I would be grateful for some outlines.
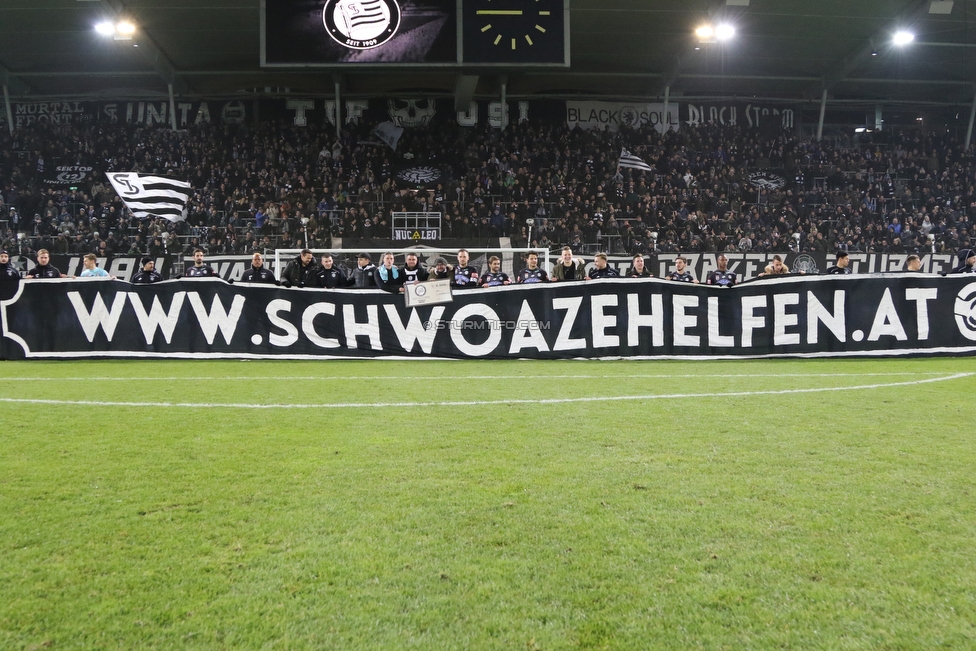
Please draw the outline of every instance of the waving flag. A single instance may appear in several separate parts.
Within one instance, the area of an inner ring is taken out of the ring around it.
[[[655,172],[654,168],[646,163],[638,157],[633,155],[625,149],[622,149],[617,167],[632,168],[651,172]]]
[[[189,183],[161,177],[130,172],[124,173],[110,171],[107,175],[111,184],[130,211],[138,218],[162,217],[174,222],[185,221],[187,214],[186,204],[193,189]]]

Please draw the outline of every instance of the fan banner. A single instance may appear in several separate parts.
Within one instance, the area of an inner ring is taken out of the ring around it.
[[[780,356],[817,357],[920,355],[976,352],[976,275],[883,274],[871,276],[788,277],[723,288],[651,279],[611,279],[455,291],[452,304],[407,308],[402,295],[373,290],[313,290],[227,283],[218,279],[175,280],[137,287],[115,280],[23,280],[11,299],[0,301],[3,336],[0,357],[6,359],[83,358],[489,358],[681,358],[708,359]]]

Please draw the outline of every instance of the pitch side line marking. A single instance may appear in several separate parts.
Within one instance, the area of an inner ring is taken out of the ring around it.
[[[713,393],[664,394],[632,396],[619,396],[471,401],[390,402],[362,403],[286,404],[208,403],[180,403],[162,402],[82,401],[16,398],[0,398],[2,403],[114,407],[164,407],[209,409],[216,408],[249,409],[323,409],[433,407],[480,406],[523,404],[555,404],[618,401],[724,397],[744,397],[846,391],[909,386],[953,380],[972,376],[976,373],[958,373],[949,376],[904,382],[863,385],[858,386]]]
[[[199,381],[212,380],[227,381],[282,380],[312,381],[317,380],[376,380],[380,378],[390,380],[438,380],[453,381],[474,379],[479,380],[556,379],[628,379],[639,378],[644,379],[705,378],[714,379],[716,374],[625,374],[612,375],[574,374],[552,375],[474,375],[454,376],[436,375],[408,376],[347,376],[343,375],[321,376],[266,376],[262,375],[221,377],[213,376],[176,376],[162,377],[144,376],[122,377],[4,377],[4,381],[177,381]],[[755,374],[751,373],[737,374],[718,374],[723,378],[785,378],[864,377],[880,376],[884,377],[905,376],[941,375],[941,372],[881,372],[877,373],[837,373]]]

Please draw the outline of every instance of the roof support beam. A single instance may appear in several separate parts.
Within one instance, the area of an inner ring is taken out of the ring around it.
[[[454,105],[455,112],[464,112],[468,111],[470,104],[473,99],[479,80],[479,76],[475,75],[459,75],[455,84]]]
[[[172,85],[174,90],[178,93],[183,94],[191,91],[188,85],[180,76],[175,67],[148,32],[143,27],[137,26],[137,36],[133,39],[138,41],[140,51],[161,78],[168,84]],[[127,17],[127,10],[120,0],[100,0],[101,5],[118,19]]]
[[[0,62],[0,84],[6,88],[16,91],[30,92],[30,86],[7,68]]]

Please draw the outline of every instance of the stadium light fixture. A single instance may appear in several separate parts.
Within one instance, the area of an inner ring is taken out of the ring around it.
[[[716,27],[715,32],[716,38],[720,41],[726,41],[731,39],[735,34],[735,27],[726,23],[725,24],[721,24]]]
[[[892,41],[895,46],[906,46],[914,41],[915,37],[913,33],[903,30],[898,30],[893,36]]]
[[[126,41],[131,40],[137,28],[133,22],[126,20],[122,20],[117,22],[105,21],[99,23],[95,25],[96,32],[103,36],[112,37],[116,40],[121,40]]]
[[[699,26],[695,31],[695,34],[700,41],[709,41],[715,37],[715,31],[712,26],[707,24]]]

